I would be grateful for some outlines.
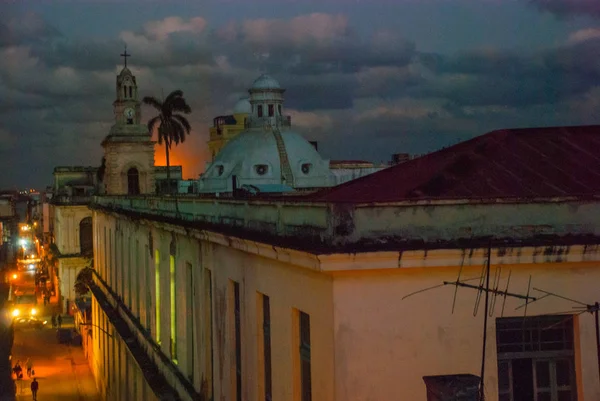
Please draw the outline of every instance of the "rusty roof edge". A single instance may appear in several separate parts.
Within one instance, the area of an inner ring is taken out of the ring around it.
[[[398,201],[362,203],[348,202],[339,202],[323,201],[323,203],[332,204],[340,204],[338,203],[353,204],[356,208],[371,207],[410,206],[433,205],[446,205],[489,204],[521,204],[525,203],[530,204],[567,203],[586,203],[600,200],[600,194],[595,195],[570,196],[560,197],[534,197],[530,198],[524,197],[514,198],[516,197],[496,198],[442,198],[444,199],[429,197],[431,198],[421,198],[413,200],[406,200]],[[319,201],[314,202],[319,204]]]

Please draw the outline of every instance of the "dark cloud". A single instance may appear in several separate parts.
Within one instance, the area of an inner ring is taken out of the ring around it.
[[[38,14],[32,12],[29,12],[17,15],[13,15],[9,14],[4,17],[0,17],[0,46],[13,46],[28,43],[43,43],[54,38],[61,36],[61,33],[54,27],[42,19]]]
[[[589,106],[600,104],[600,89],[593,88],[600,80],[600,31],[589,29],[575,33],[560,46],[528,53],[493,48],[469,50],[455,54],[421,53],[418,43],[401,37],[395,32],[375,30],[371,35],[358,34],[345,16],[316,13],[285,19],[246,19],[212,27],[202,17],[187,18],[172,17],[129,28],[112,38],[89,40],[62,36],[57,29],[33,14],[25,15],[22,26],[14,23],[19,16],[0,18],[0,116],[0,153],[15,173],[0,176],[0,188],[16,182],[41,187],[50,181],[52,168],[57,165],[98,164],[102,153],[100,144],[113,122],[112,106],[116,75],[122,62],[119,56],[126,43],[131,54],[130,65],[137,78],[141,96],[150,95],[160,97],[174,89],[182,89],[191,106],[193,135],[179,151],[195,162],[195,168],[203,165],[207,132],[214,116],[229,113],[236,99],[247,94],[247,89],[262,70],[274,76],[286,90],[286,108],[293,117],[293,126],[309,138],[319,140],[324,157],[386,160],[395,152],[423,153],[499,128],[595,122],[596,108]],[[155,111],[143,107],[143,119],[151,117]],[[42,175],[32,175],[32,163]]]
[[[598,17],[600,17],[600,3],[595,0],[529,0],[530,3],[542,10],[548,11],[554,14],[562,16],[574,15],[578,14],[583,15],[588,15]]]

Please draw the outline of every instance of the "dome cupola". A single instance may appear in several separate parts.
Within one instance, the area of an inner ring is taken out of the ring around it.
[[[263,74],[256,79],[249,90],[251,109],[251,114],[248,119],[248,126],[256,128],[261,127],[276,127],[280,128],[287,125],[287,118],[284,118],[283,111],[284,94],[285,90],[280,87],[278,81],[266,74]]]

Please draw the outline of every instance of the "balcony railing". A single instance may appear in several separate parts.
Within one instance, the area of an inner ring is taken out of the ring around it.
[[[140,367],[144,372],[147,380],[157,395],[162,400],[191,400],[205,401],[202,395],[197,392],[191,383],[177,367],[164,353],[147,331],[120,298],[94,269],[94,283],[91,287],[92,292],[109,318],[122,339],[130,349]]]

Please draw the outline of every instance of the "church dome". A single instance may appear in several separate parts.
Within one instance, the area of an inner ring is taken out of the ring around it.
[[[257,78],[252,85],[251,89],[256,89],[260,90],[269,89],[281,89],[279,82],[273,78],[266,74],[263,74]]]
[[[238,100],[238,101],[233,108],[233,114],[250,114],[252,109],[249,100],[246,98],[245,98]]]
[[[334,178],[329,169],[329,161],[323,159],[312,145],[298,133],[288,130],[280,132],[284,150],[279,149],[274,131],[262,129],[249,129],[241,133],[227,144],[220,152],[200,179],[200,187],[202,192],[232,192],[232,176],[236,177],[238,187],[245,185],[285,185],[295,188],[316,188],[332,186]],[[282,162],[282,158],[289,163],[289,172]],[[291,182],[287,182],[282,177],[290,174]]]

